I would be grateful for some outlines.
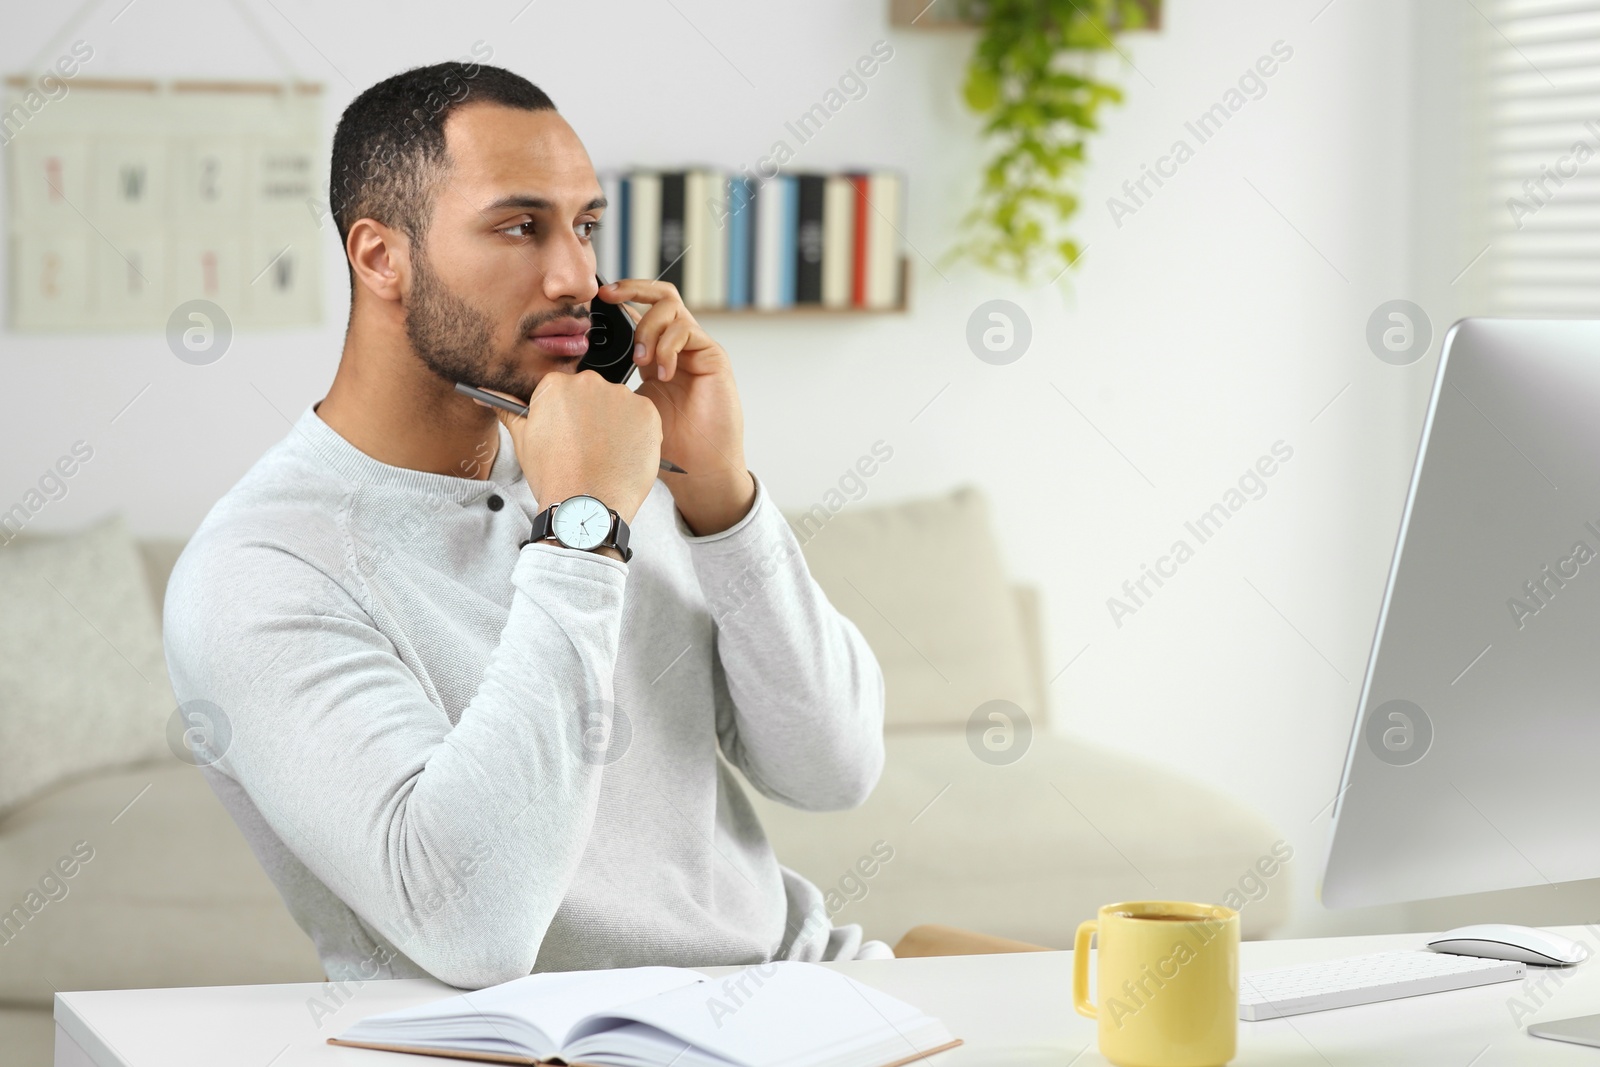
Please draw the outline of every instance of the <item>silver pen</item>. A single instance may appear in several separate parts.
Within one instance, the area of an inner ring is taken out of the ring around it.
[[[453,386],[456,392],[505,411],[526,417],[528,413],[527,406],[507,399],[498,395],[473,386],[458,382]],[[669,460],[660,459],[660,469],[675,473],[688,474],[685,470]]]

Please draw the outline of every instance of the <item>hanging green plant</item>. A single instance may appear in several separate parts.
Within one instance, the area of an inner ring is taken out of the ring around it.
[[[961,16],[981,27],[962,88],[966,104],[986,121],[982,132],[993,153],[983,170],[977,204],[961,219],[962,238],[946,259],[968,258],[987,268],[1027,282],[1062,273],[1081,253],[1065,227],[1079,207],[1075,179],[1086,161],[1086,137],[1098,129],[1098,113],[1103,104],[1123,100],[1121,88],[1094,75],[1119,32],[1149,26],[1155,9],[1153,0],[954,0]]]

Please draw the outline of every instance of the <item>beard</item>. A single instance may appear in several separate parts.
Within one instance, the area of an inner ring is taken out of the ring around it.
[[[493,348],[494,320],[450,289],[433,271],[425,249],[417,246],[413,258],[413,283],[406,311],[406,332],[414,352],[430,370],[448,383],[462,382],[527,400],[533,393],[541,374],[525,367],[515,351],[520,341],[546,320],[587,316],[585,309],[568,304],[548,312],[528,314],[518,325],[515,339],[506,351]]]

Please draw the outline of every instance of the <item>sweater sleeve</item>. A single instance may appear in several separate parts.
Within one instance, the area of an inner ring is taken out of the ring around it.
[[[833,607],[810,573],[791,529],[757,478],[756,495],[749,513],[728,530],[697,538],[676,511],[679,532],[689,544],[694,569],[716,624],[715,680],[718,735],[724,754],[763,795],[800,809],[839,810],[861,805],[876,785],[883,766],[884,681],[879,664],[858,628]]]
[[[555,546],[529,545],[517,558],[508,620],[476,691],[455,726],[340,581],[281,545],[254,539],[184,556],[172,578],[165,613],[168,666],[180,701],[203,699],[219,707],[231,734],[214,767],[240,783],[273,831],[330,890],[420,967],[453,986],[476,989],[528,974],[584,852],[598,802],[603,754],[586,750],[585,716],[610,704],[627,567],[617,560]],[[467,882],[456,872],[490,855]]]

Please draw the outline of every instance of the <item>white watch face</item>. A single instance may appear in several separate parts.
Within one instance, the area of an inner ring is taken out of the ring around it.
[[[556,506],[552,519],[552,531],[561,543],[568,547],[587,550],[600,546],[605,540],[610,530],[611,518],[607,507],[594,497],[580,495],[569,498]]]

